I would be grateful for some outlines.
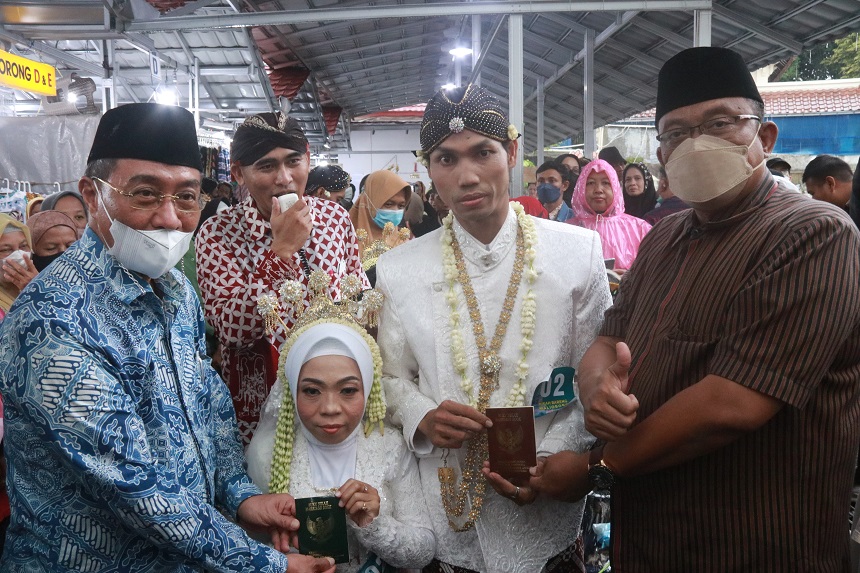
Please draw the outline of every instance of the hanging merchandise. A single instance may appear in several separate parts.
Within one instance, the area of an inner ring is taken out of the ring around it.
[[[216,180],[221,181],[230,181],[231,177],[230,172],[230,156],[229,149],[225,147],[222,147],[219,153],[217,165],[217,175]]]
[[[9,179],[3,178],[3,186],[0,190],[0,213],[4,213],[23,223],[26,223],[27,192],[31,190],[29,182],[23,181],[15,181],[15,188],[9,187]]]
[[[219,181],[230,181],[230,173],[229,169],[230,161],[229,148],[220,146],[210,147],[203,145],[209,141],[200,141],[201,145],[199,146],[203,167],[203,176]]]

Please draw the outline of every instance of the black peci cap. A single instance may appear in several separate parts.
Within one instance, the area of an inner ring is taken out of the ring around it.
[[[88,163],[100,159],[138,159],[173,165],[187,166],[202,171],[203,167],[197,139],[194,115],[182,107],[150,103],[126,104],[109,110],[101,118],[88,158]]]
[[[741,97],[763,102],[755,83],[741,55],[731,49],[715,47],[698,47],[685,50],[670,58],[659,71],[655,126],[668,111],[710,100],[732,97]]]

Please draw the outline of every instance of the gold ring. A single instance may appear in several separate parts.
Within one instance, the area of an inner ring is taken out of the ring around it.
[[[367,504],[365,503],[363,503],[362,510],[366,512],[368,508],[367,509]]]
[[[363,490],[363,492],[367,493],[368,492],[368,488],[367,485],[364,485]]]

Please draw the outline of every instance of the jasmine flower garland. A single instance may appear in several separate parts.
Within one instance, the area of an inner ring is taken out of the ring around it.
[[[521,406],[524,402],[529,368],[527,358],[533,343],[536,313],[536,297],[533,291],[533,286],[538,276],[535,267],[537,235],[534,223],[531,217],[525,213],[524,208],[516,203],[510,203],[516,214],[518,224],[523,234],[525,250],[524,273],[527,290],[522,302],[520,319],[521,323],[521,334],[520,355],[516,370],[516,382],[506,398],[505,407]],[[454,368],[460,378],[460,386],[467,398],[468,404],[472,407],[477,407],[477,398],[474,392],[474,383],[468,378],[467,364],[458,306],[458,297],[456,287],[458,280],[457,260],[453,245],[453,214],[449,213],[443,222],[443,230],[441,238],[441,248],[444,273],[448,288],[446,299],[450,310],[449,319],[451,330],[451,346]]]

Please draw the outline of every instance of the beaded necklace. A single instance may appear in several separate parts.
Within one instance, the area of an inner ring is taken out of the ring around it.
[[[536,236],[534,224],[521,205],[512,205],[518,222],[515,260],[502,310],[491,343],[487,345],[483,324],[473,286],[466,270],[464,258],[458,242],[452,231],[453,218],[451,214],[444,221],[442,240],[443,265],[449,288],[446,298],[450,309],[451,343],[455,369],[461,377],[461,386],[470,405],[484,414],[492,394],[499,386],[499,375],[502,364],[498,355],[516,300],[523,274],[528,284],[521,311],[521,333],[520,358],[517,368],[517,379],[504,404],[509,407],[522,404],[525,396],[525,384],[528,374],[526,359],[531,348],[535,316],[535,298],[532,287],[538,275],[534,267]],[[451,528],[459,532],[471,529],[479,516],[485,491],[485,482],[481,477],[481,468],[488,455],[487,434],[483,431],[478,437],[468,442],[461,481],[458,489],[454,469],[447,466],[447,452],[443,459],[443,466],[438,469],[442,500]],[[457,307],[457,296],[455,288],[458,282],[463,290],[479,355],[480,386],[477,401],[473,394],[473,385],[467,376],[465,352]],[[472,502],[465,524],[459,525],[452,519],[462,517],[470,491]]]

